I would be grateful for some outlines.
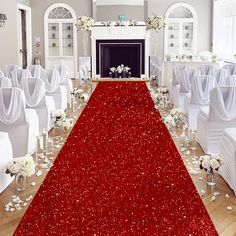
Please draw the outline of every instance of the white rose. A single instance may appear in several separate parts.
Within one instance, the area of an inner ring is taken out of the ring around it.
[[[211,164],[209,160],[203,160],[202,163],[202,167],[205,169],[209,169],[211,165]]]
[[[219,168],[220,166],[219,162],[215,159],[211,159],[210,162],[210,166],[213,167],[211,168],[215,170]]]

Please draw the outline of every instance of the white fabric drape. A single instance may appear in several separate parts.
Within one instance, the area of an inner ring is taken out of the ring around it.
[[[209,100],[210,90],[215,87],[216,83],[215,79],[213,76],[207,75],[201,75],[197,77],[195,77],[192,79],[191,98],[191,103],[199,104],[204,105],[208,104]]]
[[[236,75],[232,75],[228,77],[225,79],[225,85],[228,86],[236,86]]]
[[[224,69],[226,72],[225,76],[227,77],[232,75],[236,75],[236,66],[233,64],[227,64],[225,65],[224,65],[222,69]]]
[[[6,77],[2,77],[1,79],[0,77],[0,88],[11,88],[12,87],[12,83],[10,79]]]
[[[180,92],[182,93],[186,93],[191,92],[191,82],[194,77],[198,76],[198,70],[189,68],[183,70],[183,75],[180,81]]]
[[[54,69],[52,70],[45,70],[44,69],[42,78],[45,83],[45,88],[47,93],[52,93],[56,91],[59,88],[60,84],[60,76],[58,70]]]
[[[6,77],[11,78],[11,73],[12,71],[21,69],[22,68],[18,65],[10,64],[11,65],[6,65],[5,68],[4,73]]]
[[[213,75],[214,71],[214,66],[212,65],[200,65],[199,68],[200,75]]]
[[[4,73],[0,70],[0,78],[4,77]]]
[[[22,88],[21,82],[23,78],[27,78],[27,79],[32,77],[32,76],[29,70],[27,69],[18,69],[20,70],[16,70],[12,71],[11,75],[12,79],[11,78],[12,82],[12,86],[15,87]]]
[[[209,102],[210,112],[209,117],[214,120],[214,119],[218,117],[219,118],[223,121],[228,121],[232,120],[236,118],[236,87],[216,87],[211,91],[210,96],[210,104]]]
[[[183,75],[183,70],[187,68],[186,65],[176,65],[175,67],[174,65],[173,72],[173,76],[172,85],[175,86],[179,84],[180,84],[181,79]]]
[[[68,66],[64,65],[55,65],[55,68],[59,71],[60,77],[60,83],[63,84],[67,84],[68,82],[68,73],[69,71]]]
[[[12,124],[17,121],[21,114],[23,108],[24,110],[25,108],[25,100],[23,91],[17,88],[0,88],[0,108],[1,106],[0,113],[0,121],[5,124],[8,125]],[[7,108],[5,104],[7,99],[9,104]]]
[[[42,78],[43,68],[41,65],[31,65],[26,68],[30,71],[30,72],[32,76],[32,77],[37,78]]]
[[[28,78],[23,78],[22,81],[22,88],[25,94],[26,102],[27,106],[32,107],[37,107],[45,95],[46,91],[44,82],[40,79],[36,78],[32,78],[26,79]]]

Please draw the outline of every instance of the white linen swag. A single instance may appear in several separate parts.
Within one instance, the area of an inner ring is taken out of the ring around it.
[[[192,90],[191,97],[191,103],[199,104],[203,105],[207,105],[209,101],[209,98],[210,90],[215,87],[216,83],[216,81],[214,77],[210,75],[201,75],[192,79],[192,87],[191,92]]]
[[[46,92],[45,87],[44,81],[38,78],[32,78],[26,79],[28,78],[23,78],[21,82],[22,82],[22,88],[24,92],[27,106],[33,108],[39,105],[39,104],[45,95]]]
[[[198,72],[199,73],[197,69],[188,68],[183,70],[183,75],[180,82],[180,92],[182,93],[186,93],[191,92],[191,82],[194,77],[198,76]]]
[[[211,110],[209,119],[214,121],[216,117],[223,121],[231,121],[235,119],[236,119],[236,87],[216,87],[211,91],[210,96],[210,103],[209,105]]]
[[[214,66],[212,65],[200,65],[199,68],[200,75],[213,75],[214,73]]]
[[[47,93],[54,93],[57,89],[58,91],[58,89],[60,85],[60,76],[58,70],[54,69],[52,70],[43,70],[43,74],[42,79],[45,83],[45,88]]]
[[[4,73],[0,70],[0,78],[4,77]]]
[[[27,79],[32,77],[32,76],[29,70],[27,69],[18,69],[20,70],[16,70],[12,71],[11,75],[12,79],[11,78],[12,82],[12,86],[15,87],[22,88],[22,80],[23,78],[27,78]]]
[[[21,69],[22,68],[18,65],[10,64],[11,65],[6,65],[5,68],[4,73],[6,77],[11,78],[11,75],[12,71]]]
[[[0,76],[0,88],[11,88],[12,87],[12,83],[10,79],[6,77],[2,77],[2,79]]]
[[[30,72],[32,76],[32,77],[37,78],[42,78],[43,67],[40,65],[31,65],[26,68],[30,71]]]
[[[5,124],[8,125],[12,124],[16,122],[20,116],[22,111],[25,107],[25,100],[23,91],[18,88],[0,88],[0,108],[1,106],[0,113],[0,121]],[[8,104],[8,106],[5,105]]]
[[[58,71],[59,71],[60,77],[60,84],[66,84],[67,86],[68,82],[68,75],[69,71],[67,66],[65,65],[57,65],[55,66]]]

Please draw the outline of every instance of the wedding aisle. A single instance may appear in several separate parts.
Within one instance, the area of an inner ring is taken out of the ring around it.
[[[212,236],[218,235],[170,136],[154,106],[144,82],[100,82],[93,95],[67,140],[45,180],[27,211],[14,235],[150,235],[208,235]]]

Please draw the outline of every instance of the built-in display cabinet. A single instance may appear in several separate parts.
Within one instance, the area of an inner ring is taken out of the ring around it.
[[[48,8],[45,14],[45,68],[52,68],[56,64],[66,64],[69,68],[69,74],[71,78],[76,78],[77,72],[77,49],[76,30],[75,25],[76,17],[74,12],[72,8],[65,4],[55,4]]]
[[[194,9],[191,5],[184,3],[178,3],[171,6],[166,13],[166,19],[167,25],[165,29],[165,55],[170,54],[196,54],[197,50],[197,15]]]

